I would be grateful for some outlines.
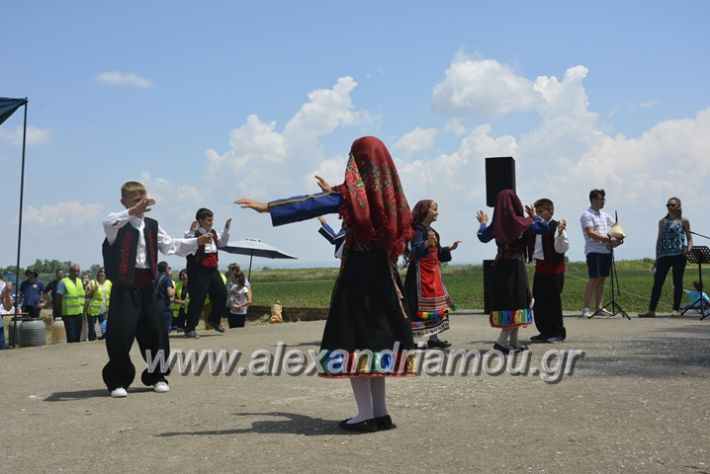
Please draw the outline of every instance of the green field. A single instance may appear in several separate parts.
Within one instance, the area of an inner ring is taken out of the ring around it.
[[[334,268],[320,268],[316,269],[273,269],[253,271],[251,277],[254,294],[254,305],[271,305],[278,299],[283,306],[310,307],[326,307],[329,303],[331,292],[338,270]],[[653,279],[651,272],[652,259],[617,261],[617,268],[621,295],[617,300],[626,311],[637,312],[647,310]],[[442,269],[444,281],[456,306],[461,309],[483,309],[483,283],[482,267],[478,265],[444,265]],[[573,262],[568,265],[563,294],[563,306],[566,311],[577,311],[581,309],[584,289],[587,280],[586,264],[582,262]],[[669,272],[657,310],[661,312],[670,312],[672,301],[672,280]],[[698,279],[697,266],[689,264],[685,271],[684,288],[689,289],[693,280]],[[710,283],[710,271],[703,271],[703,281]],[[531,283],[534,269],[531,265],[529,269]]]

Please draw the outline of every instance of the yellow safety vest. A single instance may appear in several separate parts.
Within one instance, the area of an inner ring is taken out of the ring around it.
[[[172,316],[176,319],[179,315],[179,311],[182,306],[187,307],[189,303],[189,292],[186,292],[185,299],[183,305],[176,303],[174,299],[171,306],[172,312]],[[175,299],[181,299],[180,295],[181,295],[184,286],[184,282],[181,280],[175,283],[174,284],[175,292]]]
[[[227,284],[227,279],[225,274],[220,272],[220,275],[223,282],[226,287]],[[211,303],[211,301],[208,294],[208,296],[205,299],[204,305],[207,305]]]
[[[99,284],[97,280],[92,280],[91,284],[93,288],[96,288],[90,300],[87,312],[89,315],[94,316],[100,315],[108,311],[110,295],[112,286],[111,280],[105,279],[103,287]],[[102,311],[102,306],[104,307],[104,311]]]
[[[73,280],[69,277],[65,277],[62,281],[65,287],[66,291],[62,298],[62,316],[77,315],[82,315],[83,311],[85,295],[84,289],[80,277]]]

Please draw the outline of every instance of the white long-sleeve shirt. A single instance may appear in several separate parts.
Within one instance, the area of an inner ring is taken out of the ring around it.
[[[221,233],[216,231],[217,237],[216,239],[205,245],[204,250],[205,254],[214,253],[218,253],[218,247],[226,246],[230,238],[230,229],[225,227]],[[202,234],[206,234],[212,231],[200,226],[197,230]],[[184,234],[186,238],[190,238],[195,236],[195,232],[192,231],[188,231]],[[189,253],[194,253],[198,249],[196,249]]]
[[[129,214],[128,210],[111,213],[104,219],[103,224],[106,237],[109,244],[113,244],[120,229],[125,225],[129,224],[135,229],[139,231],[138,237],[136,259],[136,268],[145,269],[150,267],[147,261],[147,256],[145,240],[143,232],[145,225],[143,217],[133,216]],[[159,251],[166,255],[171,255],[186,256],[196,251],[198,247],[197,238],[189,238],[183,239],[170,237],[158,224],[157,243]]]
[[[567,234],[566,229],[561,232],[558,230],[556,230],[556,234],[554,238],[553,245],[556,252],[561,254],[566,253],[569,249],[569,242]],[[542,235],[536,235],[535,240],[535,244],[533,258],[537,260],[544,260],[544,255],[542,241]]]

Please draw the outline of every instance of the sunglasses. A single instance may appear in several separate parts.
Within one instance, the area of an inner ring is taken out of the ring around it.
[[[674,203],[667,203],[666,206],[668,208],[675,207],[678,206]]]

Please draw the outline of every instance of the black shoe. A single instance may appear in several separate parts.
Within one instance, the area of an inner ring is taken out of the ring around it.
[[[213,329],[220,333],[224,333],[225,331],[225,329],[220,325],[214,325],[210,323],[206,323],[206,328],[209,329]]]
[[[564,338],[560,336],[551,336],[553,337],[549,337],[545,342],[552,344],[554,344],[564,342]]]
[[[375,418],[370,419],[366,420],[356,423],[348,424],[349,419],[344,420],[339,423],[340,428],[347,431],[360,432],[375,432],[378,428],[377,423]]]
[[[521,352],[529,350],[529,348],[527,345],[523,344],[519,344],[519,345],[513,347],[513,351],[517,353],[517,352]]]
[[[199,338],[195,330],[190,330],[192,331],[187,331],[184,333],[184,337],[187,338]]]
[[[545,335],[541,334],[539,334],[539,335],[531,337],[530,340],[531,343],[544,343],[548,342],[549,337]]]
[[[452,345],[448,341],[435,339],[437,340],[428,340],[427,345],[428,348],[447,348],[451,346]]]
[[[514,349],[506,347],[503,346],[497,343],[495,343],[493,347],[495,351],[496,349],[504,354],[508,354],[514,351]]]
[[[377,430],[388,430],[396,428],[396,425],[392,421],[390,415],[386,415],[384,416],[375,418]]]

